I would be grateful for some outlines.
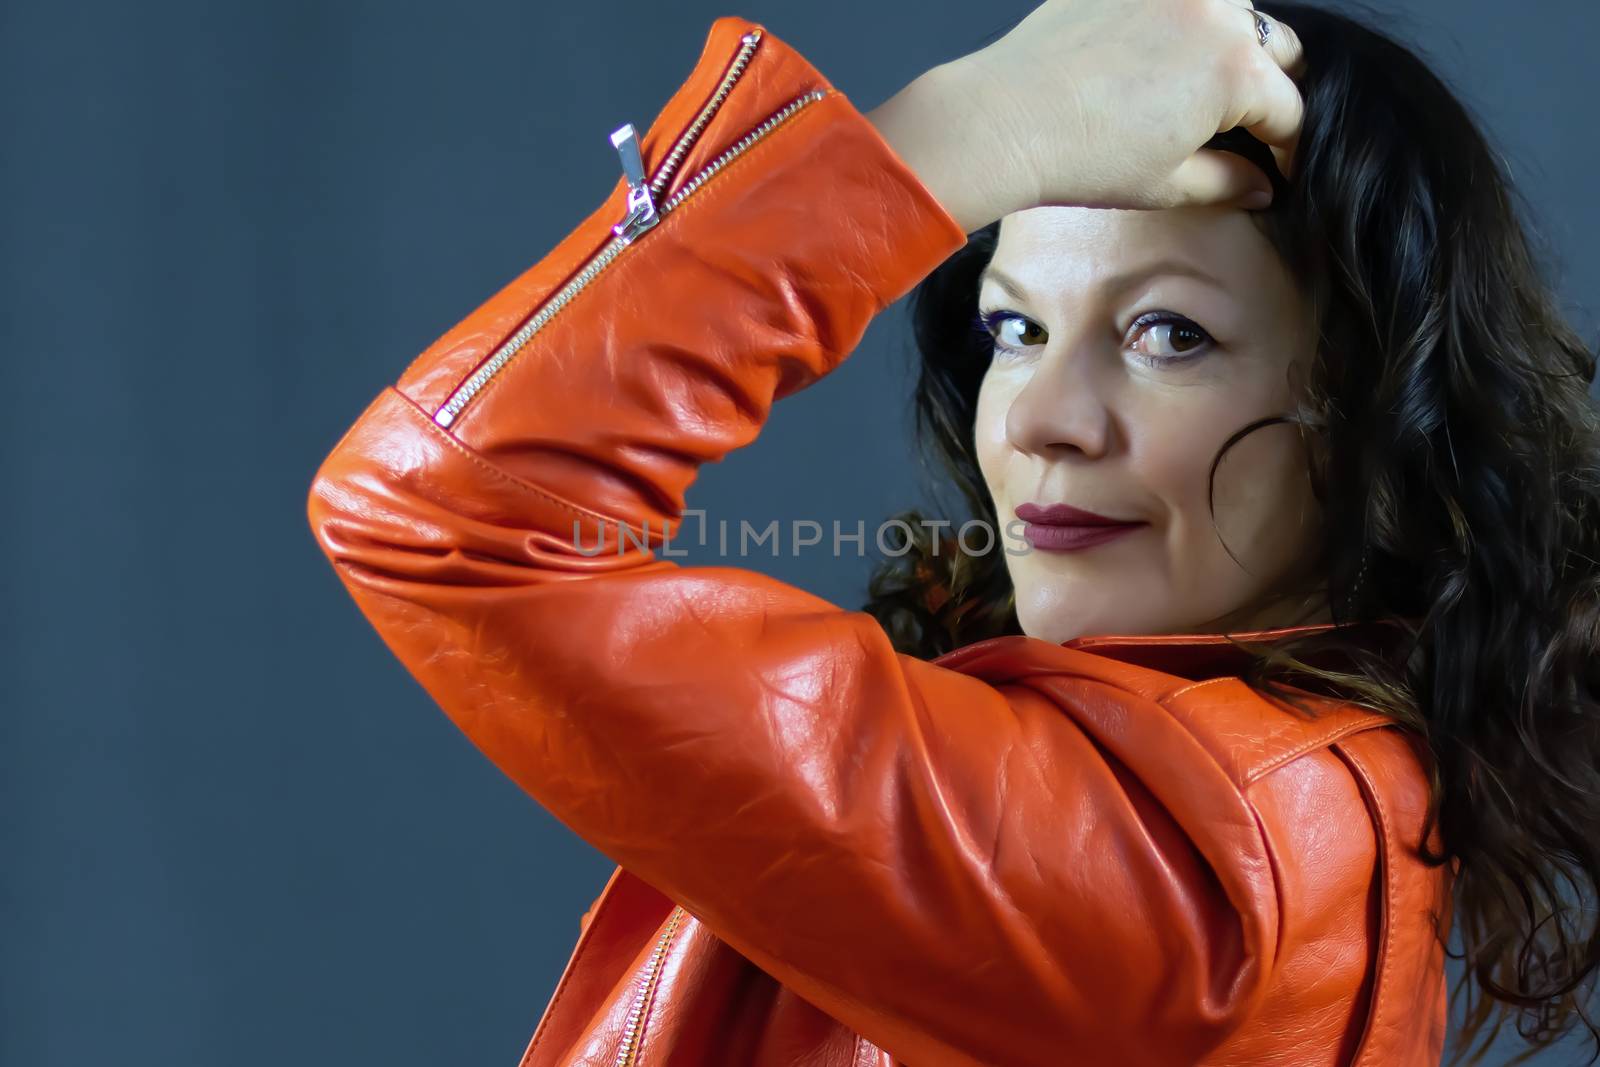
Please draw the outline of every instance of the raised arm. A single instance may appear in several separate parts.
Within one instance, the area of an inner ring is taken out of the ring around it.
[[[810,1001],[902,1059],[921,1065],[1057,1065],[1076,1043],[1124,1042],[1127,1063],[1193,1063],[1256,1008],[1274,962],[1278,918],[1270,860],[1248,805],[1228,775],[1157,703],[1088,676],[1004,687],[895,653],[876,621],[754,572],[725,567],[683,568],[659,553],[664,526],[675,530],[697,468],[754,439],[775,400],[826,374],[854,349],[871,318],[964,244],[964,231],[861,113],[798,53],[760,25],[730,17],[716,20],[694,71],[638,142],[646,183],[625,183],[553,250],[424,351],[355,421],[317,472],[307,503],[312,531],[363,615],[442,709],[497,766],[580,837],[687,908],[729,944]]]

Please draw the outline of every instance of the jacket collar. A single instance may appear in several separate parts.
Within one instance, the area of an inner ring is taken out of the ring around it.
[[[1248,662],[1251,653],[1238,647],[1229,640],[1258,645],[1275,643],[1311,634],[1343,629],[1352,637],[1359,637],[1365,642],[1403,637],[1403,631],[1384,621],[1340,624],[1329,622],[1225,633],[1142,634],[1138,635],[1112,634],[1083,636],[1063,643],[1061,647],[1089,652],[1097,655],[1196,679],[1234,673]]]
[[[1339,624],[1328,622],[1248,631],[1148,634],[1101,634],[1081,636],[1062,643],[1063,647],[1079,649],[1095,648],[1168,647],[1196,645],[1209,646],[1229,643],[1229,638],[1259,642],[1268,642],[1336,628]]]
[[[1407,631],[1391,619],[1349,623],[1314,623],[1249,631],[1148,634],[1090,634],[1057,644],[1026,636],[1011,636],[986,639],[951,651],[934,661],[943,666],[986,673],[996,669],[1008,674],[1003,663],[1027,673],[1059,658],[1056,648],[1080,652],[1194,680],[1237,674],[1250,659],[1250,651],[1238,647],[1229,640],[1259,645],[1341,628],[1368,644],[1392,647],[1406,639]],[[1419,620],[1407,619],[1414,628]]]

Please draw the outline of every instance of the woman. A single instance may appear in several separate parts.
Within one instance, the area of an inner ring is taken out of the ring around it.
[[[422,353],[360,416],[318,471],[307,506],[317,541],[382,639],[476,745],[565,824],[617,862],[525,1053],[523,1064],[1433,1064],[1445,1042],[1444,950],[1453,915],[1482,993],[1528,1009],[1541,1043],[1568,1021],[1600,947],[1576,907],[1593,900],[1597,812],[1595,418],[1585,391],[1595,360],[1560,323],[1530,263],[1493,158],[1456,103],[1412,55],[1350,21],[1311,9],[1225,0],[1050,0],[994,45],[928,72],[867,116],[767,27],[731,16],[714,22],[698,64],[644,135],[616,131],[625,180],[557,247]],[[755,437],[774,403],[838,366],[876,314],[916,285],[923,421],[988,532],[906,523],[916,542],[878,577],[870,613],[846,611],[750,570],[677,565],[696,470]]]

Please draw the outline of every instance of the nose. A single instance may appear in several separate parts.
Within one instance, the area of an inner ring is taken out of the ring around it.
[[[1059,352],[1043,354],[1010,403],[1005,422],[1007,437],[1016,449],[1050,457],[1071,448],[1089,457],[1103,456],[1111,445],[1114,419],[1095,375],[1095,362],[1089,352]]]

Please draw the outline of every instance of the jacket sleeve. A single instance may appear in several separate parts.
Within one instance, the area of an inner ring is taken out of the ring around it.
[[[1150,702],[1093,679],[1068,680],[1051,699],[1029,685],[1002,686],[897,653],[875,620],[743,568],[679,566],[665,551],[698,468],[755,438],[775,400],[825,375],[851,352],[871,319],[965,243],[965,234],[859,111],[796,51],[757,23],[727,16],[714,21],[698,64],[639,141],[646,170],[667,177],[653,195],[658,221],[618,247],[612,227],[629,212],[627,179],[556,247],[426,349],[360,414],[316,472],[307,503],[312,532],[351,597],[404,667],[493,763],[575,833],[688,909],[722,939],[800,995],[895,1055],[920,1067],[1061,1064],[1075,1047],[1122,1048],[1122,1063],[1193,1064],[1260,1004],[1278,939],[1275,889],[1259,830],[1233,781]]]

